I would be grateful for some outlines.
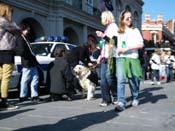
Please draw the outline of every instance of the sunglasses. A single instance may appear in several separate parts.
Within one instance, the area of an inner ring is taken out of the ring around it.
[[[124,20],[127,21],[129,21],[131,19],[132,20],[134,18],[130,17],[128,17]]]

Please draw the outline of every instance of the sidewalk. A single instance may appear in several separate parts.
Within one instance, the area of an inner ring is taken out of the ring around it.
[[[125,111],[118,113],[114,111],[115,105],[110,105],[107,107],[99,107],[99,103],[101,102],[100,96],[100,92],[99,87],[96,93],[97,99],[89,101],[86,101],[82,99],[78,99],[70,102],[66,101],[62,101],[46,103],[39,104],[33,105],[29,102],[19,104],[20,108],[16,110],[6,111],[0,111],[0,131],[56,131],[119,131],[166,131],[174,131],[175,127],[175,89],[174,82],[169,83],[160,85],[155,85],[153,86],[148,83],[141,83],[140,101],[140,105],[137,107],[130,107],[130,93],[128,88],[126,88],[126,92],[128,103],[128,107]],[[18,101],[14,99],[10,101]]]

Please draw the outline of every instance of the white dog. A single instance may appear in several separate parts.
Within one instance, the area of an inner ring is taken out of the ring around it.
[[[80,84],[83,89],[83,94],[84,96],[84,91],[87,91],[87,99],[85,100],[89,100],[93,98],[96,87],[98,82],[98,78],[97,75],[93,74],[91,70],[88,69],[88,68],[81,65],[76,65],[73,70],[74,72],[74,76],[75,74],[76,78],[78,78]]]

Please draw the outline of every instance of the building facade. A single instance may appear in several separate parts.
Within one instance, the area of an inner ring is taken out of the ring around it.
[[[174,24],[173,21],[175,20],[172,20],[168,22],[165,23],[163,20],[163,15],[160,14],[158,15],[156,20],[151,20],[150,18],[150,14],[145,14],[145,19],[142,23],[142,31],[143,37],[145,41],[146,46],[149,47],[163,47],[161,48],[169,47],[172,45],[175,40]]]
[[[87,40],[87,35],[91,34],[95,35],[95,30],[104,30],[104,26],[101,25],[100,16],[101,13],[98,8],[100,0],[0,0],[0,1],[8,4],[12,6],[14,10],[13,18],[18,24],[23,23],[27,23],[31,28],[31,34],[30,38],[32,42],[37,38],[43,36],[67,36],[70,43],[79,44],[83,43]],[[141,29],[141,21],[143,1],[141,0],[111,0],[114,9],[113,13],[114,13],[116,19],[116,23],[118,23],[118,19],[120,12],[124,9],[129,9],[132,13],[134,17],[134,25],[140,29]]]
[[[174,19],[172,20],[168,20],[170,21],[166,22],[166,26],[171,32],[171,33],[175,34],[175,20]]]

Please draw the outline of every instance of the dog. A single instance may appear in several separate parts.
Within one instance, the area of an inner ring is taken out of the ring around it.
[[[88,100],[88,101],[92,99],[94,96],[95,90],[98,83],[98,78],[97,74],[92,72],[90,69],[84,66],[80,65],[76,65],[73,69],[74,74],[77,79],[78,79],[81,86],[83,90],[82,94],[83,92],[83,96],[86,90],[87,92],[87,96],[86,100]]]

